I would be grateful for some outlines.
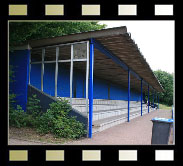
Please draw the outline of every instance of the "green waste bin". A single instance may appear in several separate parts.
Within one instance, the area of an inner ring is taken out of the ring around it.
[[[173,119],[159,118],[153,118],[152,120],[153,124],[152,133],[152,137],[151,144],[168,144],[169,140],[169,139],[171,128],[173,124]]]

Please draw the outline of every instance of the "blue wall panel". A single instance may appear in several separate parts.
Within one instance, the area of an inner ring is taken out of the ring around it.
[[[122,88],[121,86],[113,84],[101,79],[97,78],[94,77],[94,99],[108,99],[108,86],[110,86],[110,99],[113,100],[127,100],[128,98],[128,92],[127,88]],[[67,66],[62,63],[63,64],[59,64],[58,73],[58,80],[57,87],[58,93],[57,91],[58,96],[63,97],[70,97],[70,69],[69,65]],[[86,96],[86,83],[85,79],[86,75],[80,71],[74,69],[73,74],[73,91],[72,93],[73,97],[80,98],[85,98]],[[55,64],[45,64],[44,81],[44,92],[48,93],[50,95],[54,96],[55,88],[54,89],[55,83]],[[31,84],[39,89],[41,89],[41,64],[39,65],[35,64],[37,65],[32,65],[31,70]],[[141,99],[141,94],[136,92],[131,91],[131,100],[136,101],[140,101]],[[74,92],[75,87],[76,88],[76,92]]]
[[[93,93],[93,98],[96,99],[108,99],[108,86],[107,82],[97,78],[94,78]]]
[[[121,87],[120,87],[117,85],[111,84],[110,89],[110,99],[113,100],[128,100],[128,93],[127,89],[125,89]]]
[[[55,96],[55,63],[49,64],[51,63],[46,64],[45,62],[44,67],[44,72],[43,83],[44,81],[43,87],[43,91],[48,94],[52,96]]]
[[[30,51],[28,50],[21,50],[17,51],[14,51],[11,53],[10,54],[9,64],[13,66],[14,76],[14,80],[16,80],[12,83],[10,83],[9,87],[10,93],[15,93],[16,95],[16,99],[15,97],[16,103],[16,104],[21,106],[23,110],[26,110],[27,96],[28,79],[29,67],[29,61]]]
[[[134,93],[131,93],[130,99],[134,101],[141,101],[141,94],[136,92],[132,92]]]
[[[57,95],[60,97],[70,97],[70,68],[66,67],[61,64],[59,64],[58,71],[58,75],[57,90]]]
[[[86,97],[85,90],[86,85],[85,82],[86,77],[85,74],[80,71],[76,70],[74,70],[73,81],[73,97],[74,95],[74,90],[76,87],[76,98],[82,98]]]
[[[31,67],[30,80],[30,84],[39,89],[40,91],[41,89],[41,64],[32,64]]]

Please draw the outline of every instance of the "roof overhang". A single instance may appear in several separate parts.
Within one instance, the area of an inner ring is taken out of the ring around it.
[[[128,32],[126,27],[118,27],[114,28],[92,31],[86,32],[55,37],[28,41],[29,45],[33,48],[39,48],[49,46],[58,45],[64,43],[70,43],[80,41],[89,40],[92,38],[94,39],[102,45],[115,56],[123,62],[141,78],[145,82],[150,85],[153,89],[159,92],[164,91],[161,85],[155,76],[149,65],[144,57],[141,53],[137,45],[131,38]],[[109,80],[113,82],[127,87],[128,77],[128,71],[127,71],[117,64],[111,59],[106,56],[97,49],[95,47],[94,54],[94,74],[98,77],[106,79],[104,80]],[[140,81],[133,74],[131,77],[131,87],[139,91],[140,89]],[[85,65],[81,65],[77,67],[84,70]],[[147,92],[147,86],[143,86],[143,90]]]
[[[91,38],[98,38],[108,36],[113,36],[127,33],[127,28],[125,27],[118,27],[116,28],[112,28],[100,30],[91,31],[87,32],[73,34],[61,36],[48,38],[45,38],[37,40],[32,40],[28,41],[32,48],[39,47],[54,45],[60,44],[62,43],[66,43],[80,41],[87,40]]]

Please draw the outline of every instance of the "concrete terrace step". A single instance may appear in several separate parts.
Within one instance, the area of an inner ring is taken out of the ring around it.
[[[93,105],[100,106],[106,105],[107,106],[125,106],[123,105],[127,106],[128,104],[128,102],[127,101],[120,103],[112,103],[115,101],[110,100],[107,102],[101,102],[99,103],[93,102]],[[86,105],[86,101],[82,102],[78,102],[76,103],[72,101],[72,105],[77,106],[85,106]],[[139,102],[132,102],[134,103],[130,102],[130,105],[133,105],[131,106],[135,105],[139,105],[140,107],[141,103]],[[93,101],[95,101],[94,99]]]
[[[93,104],[96,105],[103,105],[101,104],[106,105],[122,105],[128,102],[129,101],[121,100],[116,100],[100,99],[93,99]],[[72,104],[75,105],[85,105],[86,103],[86,99],[84,98],[72,98]],[[135,101],[130,101],[131,104],[136,103],[140,103],[140,100],[139,102]],[[70,101],[70,98],[65,98],[63,99],[68,99],[66,100]],[[62,98],[64,97],[60,97]]]
[[[100,127],[108,123],[111,123],[111,121],[115,121],[126,118],[127,119],[128,114],[127,113],[123,113],[125,114],[110,117],[106,118],[93,121],[93,126],[98,127]],[[136,111],[132,113],[130,113],[130,117],[132,117],[138,114],[140,115],[142,113],[140,111]],[[148,111],[146,110],[144,110],[143,113],[144,114]]]
[[[105,113],[115,111],[113,112],[119,111],[123,111],[121,112],[126,111],[129,109],[125,107],[126,108],[119,108],[111,109],[97,110],[93,110],[94,115],[96,113]],[[138,109],[139,110],[141,110],[141,107],[139,106],[135,106],[137,107],[130,107],[130,111],[132,112]],[[142,109],[146,109],[146,108],[144,105]]]
[[[110,109],[98,110],[94,110],[94,113],[97,113],[111,111],[115,111],[122,110],[120,111],[128,109],[127,107],[120,107],[118,108]],[[130,107],[131,110],[136,108],[140,108],[140,106],[135,106],[137,107],[133,106],[135,107]]]
[[[101,110],[97,111],[93,110],[93,121],[103,119],[114,116],[119,116],[125,114],[127,114],[128,110],[127,108],[123,109],[119,109]],[[130,114],[132,114],[136,112],[140,112],[139,113],[141,112],[141,107],[133,107],[135,108],[130,108]],[[87,116],[89,113],[89,111],[87,115],[86,111],[85,109],[85,112],[81,112]],[[143,106],[143,111],[146,110],[146,111],[148,110],[144,107]]]
[[[93,105],[93,109],[96,111],[103,111],[108,110],[123,109],[127,109],[128,108],[127,105],[112,105],[114,106],[108,105]],[[82,109],[86,107],[85,105],[73,105],[74,108]],[[141,105],[131,105],[130,108],[142,107],[141,106]],[[147,106],[143,104],[143,107]]]
[[[94,121],[93,122],[93,126],[96,127],[100,127],[104,125],[113,122],[111,121],[115,121],[126,118],[126,116],[113,116],[108,118],[107,118]]]
[[[122,123],[127,121],[128,115],[128,105],[127,107],[128,101],[116,100],[95,99],[94,98],[93,102],[93,133],[99,132],[111,127]],[[72,107],[80,112],[86,116],[88,116],[89,112],[86,112],[86,99],[74,98],[72,100]],[[134,101],[130,101],[130,120],[139,116],[141,116],[141,102]],[[146,104],[143,104],[143,115],[147,113],[148,113],[148,109],[146,106]],[[150,112],[154,110],[150,108],[149,112]],[[70,99],[68,98],[67,98],[68,100]]]
[[[96,112],[103,112],[110,111],[123,110],[127,109],[127,105],[120,105],[110,106],[112,105],[108,106],[106,105],[102,105],[96,106],[98,105],[93,105],[93,111]],[[77,106],[75,105],[71,106],[81,112],[86,112],[86,108],[84,104],[84,106],[79,105]],[[132,110],[138,108],[142,107],[140,106],[142,105],[134,105],[132,106],[131,104],[130,109]],[[143,104],[143,108],[144,108],[147,106]]]
[[[127,121],[127,113],[125,117],[125,115],[123,116],[119,115],[121,116],[115,116],[107,118],[94,121],[93,122],[93,129],[92,133],[96,133],[102,131],[106,129],[125,122]],[[131,120],[141,115],[141,113],[139,112],[137,112],[133,114],[130,114],[130,120]],[[144,110],[143,115],[147,113],[147,111],[145,111]]]
[[[107,117],[120,115],[128,112],[126,111],[129,109],[125,108],[122,108],[118,109],[120,108],[116,109],[102,110],[93,110],[93,119],[95,120],[102,119]],[[130,108],[130,113],[132,113],[136,111],[140,111],[139,112],[141,111],[141,107],[132,107],[134,108]],[[87,115],[86,110],[84,110],[86,111],[81,113],[84,113],[86,115]],[[143,107],[143,111],[147,108]]]

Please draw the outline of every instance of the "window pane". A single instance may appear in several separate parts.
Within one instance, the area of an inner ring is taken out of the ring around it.
[[[59,49],[59,55],[58,60],[70,60],[71,58],[71,45],[67,45],[63,46],[60,46]]]
[[[74,59],[85,59],[87,56],[87,43],[81,43],[79,44],[75,44],[74,47]]]
[[[56,47],[49,47],[51,48],[46,48],[45,51],[45,56],[44,61],[56,61]]]
[[[37,62],[42,61],[42,49],[38,49],[34,50],[35,49],[31,50],[31,62]]]

